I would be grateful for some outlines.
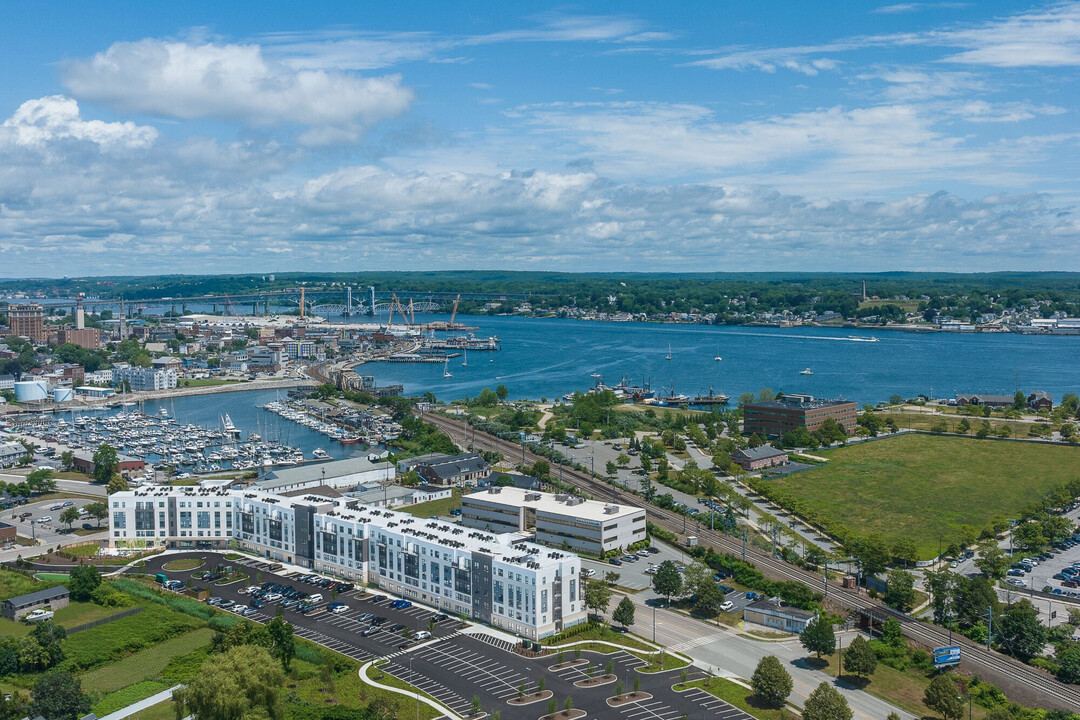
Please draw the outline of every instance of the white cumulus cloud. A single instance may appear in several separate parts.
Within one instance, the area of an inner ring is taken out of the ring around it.
[[[404,113],[415,99],[412,91],[402,86],[398,75],[369,78],[352,73],[314,69],[295,69],[265,57],[258,45],[222,44],[194,44],[147,39],[134,42],[119,42],[92,57],[69,61],[62,66],[62,79],[74,96],[121,111],[145,113],[176,118],[224,118],[255,126],[294,124],[306,128],[301,140],[312,145],[355,141],[372,123]]]
[[[101,146],[145,147],[153,143],[158,135],[156,128],[148,126],[139,126],[132,122],[110,122],[82,119],[78,103],[72,98],[55,95],[26,101],[3,123],[0,138],[6,135],[20,145],[40,144],[59,139],[70,139],[88,141]]]

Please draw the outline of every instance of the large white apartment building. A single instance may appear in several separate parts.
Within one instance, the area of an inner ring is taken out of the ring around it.
[[[173,547],[199,549],[225,549],[232,536],[234,498],[230,491],[219,488],[205,488],[187,486],[171,488],[149,488],[145,490],[119,492],[109,496],[110,541],[115,547]]]
[[[625,548],[646,539],[646,514],[644,508],[587,500],[576,496],[532,491],[514,487],[493,487],[462,497],[462,524],[468,527],[499,532],[533,532],[537,542],[597,555]]]
[[[230,490],[182,487],[153,487],[110,495],[110,541],[117,546],[222,549],[230,540],[267,558],[294,564],[357,581],[375,583],[386,590],[454,614],[466,613],[470,617],[536,641],[587,620],[579,556],[523,540],[518,534],[485,532],[360,504],[349,498],[328,498],[313,494],[289,498],[254,489]]]
[[[176,371],[172,369],[162,369],[131,367],[121,367],[112,369],[112,382],[117,385],[122,385],[126,380],[133,391],[149,391],[176,388],[178,383],[178,376]]]

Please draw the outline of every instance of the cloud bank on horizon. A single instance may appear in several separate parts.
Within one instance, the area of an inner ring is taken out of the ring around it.
[[[851,7],[761,3],[677,13],[644,2],[620,5],[620,14],[533,13],[512,4],[479,19],[433,3],[365,17],[360,11],[318,9],[299,18],[286,3],[204,17],[192,9],[175,18],[139,8],[114,37],[93,17],[102,7],[30,8],[0,30],[0,40],[13,49],[0,90],[0,262],[6,276],[378,269],[720,270],[1080,270],[1077,174],[1080,46],[1080,2],[970,4],[931,2]]]

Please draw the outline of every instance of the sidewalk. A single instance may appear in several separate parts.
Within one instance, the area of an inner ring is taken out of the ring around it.
[[[170,700],[174,691],[184,687],[183,685],[178,685],[163,691],[143,700],[137,702],[102,718],[99,720],[121,720],[137,713],[159,703]]]

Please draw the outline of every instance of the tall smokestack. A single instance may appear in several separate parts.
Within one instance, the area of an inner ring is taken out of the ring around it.
[[[84,311],[80,299],[77,303],[75,318],[75,326],[77,330],[85,329],[85,324]]]

